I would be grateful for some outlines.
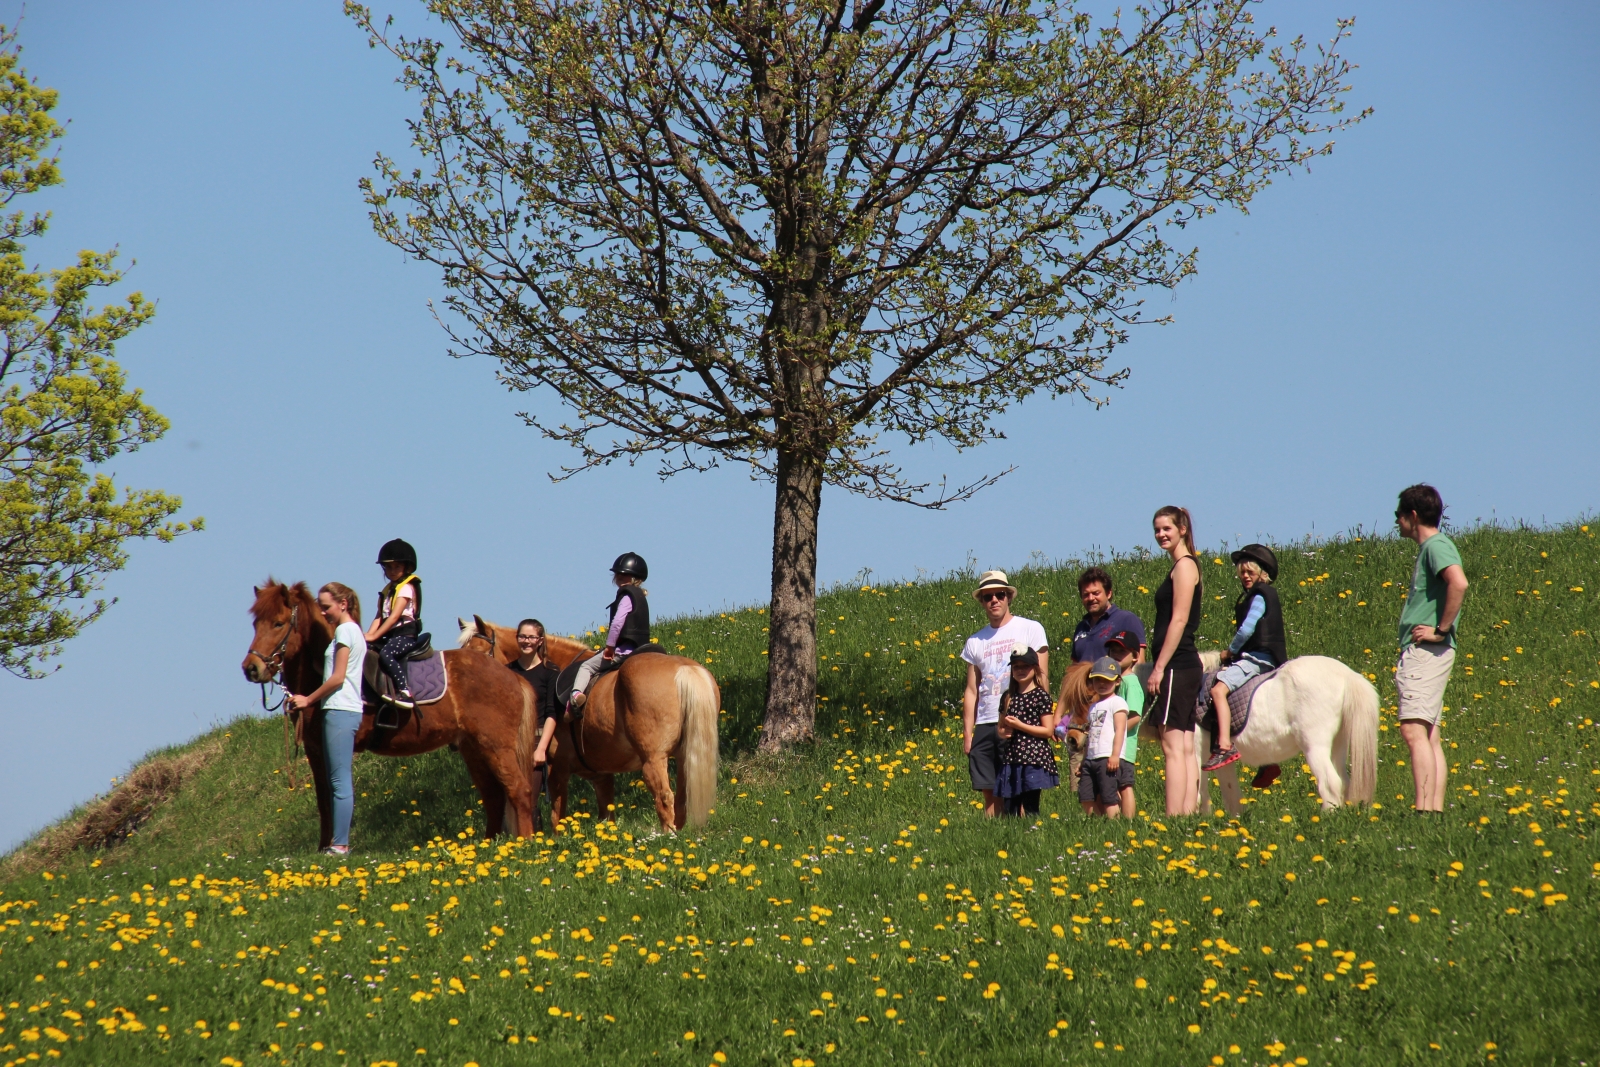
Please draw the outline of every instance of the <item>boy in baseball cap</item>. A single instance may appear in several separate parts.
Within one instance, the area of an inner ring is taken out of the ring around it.
[[[1137,812],[1134,788],[1138,740],[1138,727],[1145,704],[1146,694],[1134,671],[1142,636],[1129,630],[1119,630],[1105,640],[1105,655],[1117,661],[1122,673],[1117,693],[1128,706],[1126,737],[1122,751],[1122,759],[1116,775],[1119,795],[1119,807],[1123,818],[1134,818]]]
[[[1117,661],[1108,656],[1102,656],[1089,668],[1088,681],[1096,699],[1087,711],[1087,747],[1079,781],[1079,798],[1085,813],[1117,818],[1120,814],[1119,790],[1116,778],[1122,764],[1121,756],[1126,739],[1128,704],[1117,694],[1123,672]]]

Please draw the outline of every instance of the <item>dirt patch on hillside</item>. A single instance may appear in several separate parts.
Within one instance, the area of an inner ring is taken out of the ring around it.
[[[172,798],[190,780],[224,750],[220,738],[177,755],[155,757],[137,766],[111,793],[86,805],[80,812],[38,835],[0,863],[0,882],[39,871],[76,850],[95,851],[111,850],[137,833],[154,816],[161,805]]]

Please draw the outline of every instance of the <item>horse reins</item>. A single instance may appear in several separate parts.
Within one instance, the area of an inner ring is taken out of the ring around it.
[[[291,636],[297,630],[298,604],[292,604],[290,616],[283,636],[270,657],[263,656],[258,652],[253,652],[269,670],[269,676],[260,683],[262,708],[268,711],[278,711],[283,707],[288,695],[286,687],[283,696],[276,705],[268,706],[266,689],[270,684],[278,683],[281,675],[286,648]]]

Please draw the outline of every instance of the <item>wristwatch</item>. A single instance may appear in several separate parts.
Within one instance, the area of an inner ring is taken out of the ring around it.
[[[1435,628],[1436,634],[1440,636],[1450,636],[1454,631],[1454,622],[1449,627],[1437,626]]]

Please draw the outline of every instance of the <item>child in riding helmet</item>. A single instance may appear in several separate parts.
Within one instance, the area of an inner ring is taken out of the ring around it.
[[[376,649],[381,666],[392,679],[398,692],[394,704],[404,708],[415,707],[409,687],[407,657],[417,646],[422,629],[421,618],[422,587],[420,577],[416,574],[417,558],[414,548],[398,537],[387,542],[380,551],[377,562],[388,581],[379,594],[379,609],[366,635],[367,642]]]
[[[617,593],[610,606],[604,651],[584,661],[578,669],[569,701],[569,711],[580,709],[586,700],[587,689],[597,674],[612,667],[650,639],[650,622],[646,591],[641,584],[648,576],[648,566],[639,554],[628,552],[617,557],[611,569]]]
[[[1231,716],[1227,695],[1258,675],[1282,665],[1287,659],[1285,632],[1281,607],[1273,582],[1278,574],[1278,564],[1272,549],[1260,544],[1249,544],[1231,554],[1244,590],[1235,604],[1236,632],[1222,659],[1227,666],[1216,675],[1211,694],[1218,724],[1213,753],[1203,766],[1204,771],[1214,771],[1238,761],[1241,756],[1231,743]]]

